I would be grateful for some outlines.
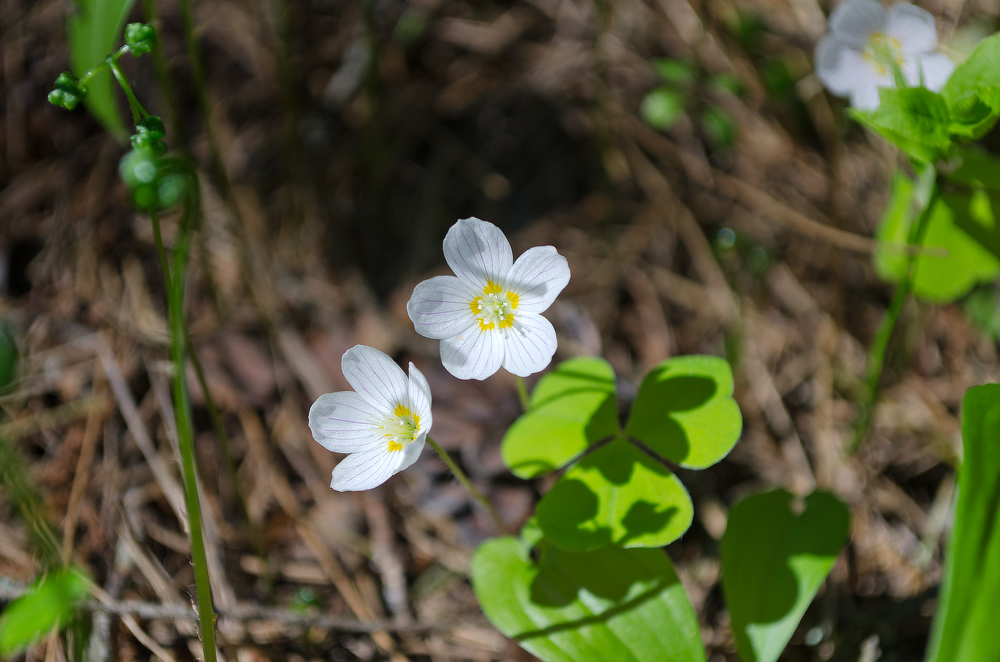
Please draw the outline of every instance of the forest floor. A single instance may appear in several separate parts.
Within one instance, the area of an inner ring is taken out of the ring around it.
[[[434,392],[434,438],[452,453],[513,529],[522,525],[552,480],[522,481],[509,474],[498,453],[502,434],[520,412],[514,379],[503,371],[483,382],[460,382],[443,371],[436,343],[415,334],[404,307],[416,282],[445,270],[440,239],[455,219],[476,215],[505,229],[517,253],[549,243],[568,259],[573,280],[547,315],[559,333],[558,359],[593,354],[611,361],[626,399],[649,368],[672,356],[707,352],[733,362],[743,436],[727,459],[707,470],[679,472],[697,510],[692,530],[667,548],[696,609],[711,662],[737,660],[719,584],[719,542],[731,504],[751,492],[778,485],[800,494],[829,489],[851,507],[851,540],[782,660],[921,660],[935,603],[960,442],[959,409],[966,388],[1000,378],[996,342],[970,322],[962,306],[907,302],[890,352],[870,435],[851,455],[870,345],[893,291],[872,269],[872,239],[898,155],[850,121],[812,74],[812,52],[830,7],[805,0],[530,0],[514,3],[472,0],[256,2],[203,0],[195,12],[226,185],[211,173],[211,149],[191,89],[178,5],[168,0],[160,5],[160,34],[176,97],[173,112],[158,88],[150,58],[125,63],[145,106],[168,120],[168,143],[177,147],[182,134],[202,171],[203,209],[188,286],[190,331],[233,448],[235,484],[216,442],[202,393],[191,376],[208,545],[223,652],[229,660],[531,660],[483,617],[468,580],[470,554],[497,530],[432,451],[377,490],[346,495],[328,487],[336,457],[312,441],[305,415],[316,396],[349,387],[339,370],[342,352],[360,342],[420,367]],[[165,299],[149,219],[132,211],[116,167],[125,150],[82,110],[67,114],[44,100],[54,78],[67,67],[66,0],[0,0],[0,268],[0,313],[21,346],[24,363],[15,390],[1,397],[3,437],[25,453],[48,515],[71,555],[108,594],[94,626],[115,660],[189,660],[201,650],[189,609],[194,591],[170,399]],[[693,62],[685,113],[665,132],[648,127],[638,108],[657,80],[652,61],[660,56]],[[0,501],[0,590],[9,597],[41,571],[23,523],[7,500]],[[988,2],[932,1],[945,43],[974,19],[990,20]],[[28,654],[30,660],[59,660],[65,653],[51,639]],[[703,120],[707,108],[733,119],[733,136]],[[116,614],[124,599],[143,601],[152,612]],[[177,218],[163,220],[169,243]]]

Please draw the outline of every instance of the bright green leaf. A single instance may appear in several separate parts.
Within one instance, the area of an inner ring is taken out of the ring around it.
[[[964,459],[959,475],[954,525],[946,558],[941,594],[926,658],[930,662],[950,662],[960,660],[1000,660],[1000,631],[997,627],[997,615],[1000,611],[1000,485],[1000,384],[989,384],[970,389],[963,400],[962,423]]]
[[[1000,213],[1000,203],[981,189],[970,192],[945,192],[940,195],[931,211],[921,244],[927,250],[915,257],[913,289],[916,295],[926,300],[939,303],[954,301],[970,290],[976,283],[992,280],[1000,273],[1000,228],[996,221]],[[880,241],[898,246],[905,246],[914,214],[889,216],[888,209],[876,236]],[[889,280],[898,281],[905,272],[905,254],[891,247],[882,247],[876,252],[875,263],[880,275]]]
[[[704,662],[705,654],[701,643],[698,620],[667,556],[661,550],[608,547],[589,552],[568,552],[541,542],[537,564],[531,560],[530,547],[518,539],[506,537],[488,541],[479,547],[472,561],[472,583],[485,615],[502,633],[518,642],[524,649],[547,662]]]
[[[913,288],[916,295],[934,302],[950,302],[964,295],[978,282],[992,280],[1000,273],[1000,227],[996,223],[1000,208],[984,191],[975,191],[971,195],[962,193],[946,193],[941,195],[931,215],[922,245],[929,248],[934,247],[947,251],[947,255],[922,254],[916,259]]]
[[[950,129],[953,134],[965,140],[978,140],[990,130],[1000,116],[1000,32],[983,40],[964,63],[958,66],[942,89],[941,94],[951,110],[952,122]]]
[[[81,77],[91,68],[104,61],[122,40],[123,26],[135,0],[79,0],[79,13],[70,19],[68,25],[71,64],[75,73]],[[122,121],[116,100],[117,85],[112,83],[112,77],[108,69],[104,68],[88,81],[85,102],[92,115],[119,141],[124,141],[128,133]]]
[[[796,510],[794,496],[782,489],[747,497],[732,509],[721,547],[724,589],[738,651],[743,662],[776,662],[847,540],[849,525],[848,509],[831,494],[818,492],[807,496],[802,512]]]
[[[913,214],[914,198],[916,187],[912,179],[901,172],[896,172],[892,179],[889,196],[876,232],[876,239],[880,243],[873,256],[874,267],[879,276],[888,281],[897,282],[903,278],[906,273],[908,261],[907,250],[907,239]]]
[[[742,429],[742,419],[738,406],[732,397],[734,385],[730,366],[724,359],[710,356],[685,356],[671,359],[657,366],[644,379],[636,399],[626,431],[629,436],[639,439],[663,457],[688,468],[704,468],[716,463],[730,451],[738,439]]]
[[[624,547],[661,547],[679,538],[690,526],[693,516],[693,506],[685,488],[670,470],[628,441],[617,439],[587,455],[564,474],[539,503],[537,511],[537,520],[547,540],[567,550],[582,551],[595,549],[611,543]]]
[[[685,98],[682,92],[666,88],[657,88],[650,92],[644,99],[639,110],[643,118],[652,127],[661,130],[670,129],[680,118],[684,113]]]
[[[68,624],[79,604],[89,596],[90,578],[79,568],[67,568],[55,571],[42,577],[23,595],[7,606],[0,618],[0,655],[9,655],[24,648],[55,627],[61,627]]]
[[[951,120],[948,104],[942,96],[925,88],[896,88],[882,87],[880,91],[880,106],[874,111],[852,111],[853,116],[899,147],[913,158],[927,162],[933,162],[946,156],[951,146],[949,131]]]
[[[619,435],[613,368],[605,361],[595,357],[580,357],[563,362],[539,381],[530,396],[530,409],[513,424],[504,437],[502,451],[503,460],[515,475],[522,478],[531,478],[564,466],[595,442]]]

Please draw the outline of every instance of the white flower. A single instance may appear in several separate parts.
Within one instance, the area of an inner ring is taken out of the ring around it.
[[[875,0],[844,0],[832,13],[829,20],[830,31],[816,47],[816,73],[824,85],[835,95],[849,97],[851,105],[860,110],[875,110],[880,104],[878,88],[895,86],[894,70],[897,66],[908,86],[921,86],[939,92],[955,68],[949,57],[933,51],[937,44],[937,32],[934,18],[929,12],[905,2],[898,2],[888,9]]]
[[[330,451],[350,454],[334,468],[331,487],[339,492],[371,489],[385,482],[389,477],[413,464],[421,452],[432,423],[430,390],[425,378],[413,364],[409,363],[409,378],[385,353],[365,345],[358,345],[346,351],[341,361],[344,376],[357,392],[339,392],[321,395],[309,410],[309,425],[315,440]]]
[[[440,348],[443,366],[453,375],[461,379],[484,379],[492,375],[502,366],[511,373],[523,377],[543,370],[550,362],[558,344],[552,324],[539,314],[547,309],[570,280],[568,262],[550,246],[530,248],[513,263],[511,247],[502,231],[493,224],[474,218],[457,221],[444,239],[444,257],[457,276],[438,276],[417,285],[406,308],[417,332],[426,337],[442,340]]]

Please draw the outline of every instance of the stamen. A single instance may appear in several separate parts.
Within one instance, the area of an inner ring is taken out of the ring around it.
[[[480,329],[486,331],[498,328],[511,328],[514,323],[514,310],[518,307],[519,297],[516,293],[504,290],[503,287],[489,279],[483,290],[484,295],[474,298],[470,303],[470,309],[478,320]]]

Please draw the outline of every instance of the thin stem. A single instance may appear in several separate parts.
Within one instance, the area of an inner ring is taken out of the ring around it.
[[[186,152],[187,142],[180,119],[180,115],[169,72],[159,38],[153,40],[151,53],[158,84],[165,100],[169,115],[170,134],[176,145]],[[159,35],[161,24],[156,9],[155,0],[144,0],[144,10],[146,21],[154,26]]]
[[[523,411],[526,412],[530,409],[530,402],[528,390],[524,378],[516,375],[516,381],[518,394],[521,406]]]
[[[869,355],[869,365],[864,391],[864,400],[861,404],[861,410],[855,428],[855,437],[849,449],[849,454],[854,454],[867,439],[871,428],[875,406],[878,397],[880,383],[883,375],[888,348],[906,300],[913,288],[914,270],[917,253],[912,251],[908,253],[906,270],[902,279],[897,286],[886,312],[876,332]],[[939,195],[939,187],[936,181],[931,184],[931,189],[926,202],[916,223],[911,226],[907,241],[908,245],[918,245],[922,242],[931,213]]]
[[[118,54],[108,57],[108,63],[115,78],[126,95],[128,100],[133,119],[134,124],[138,124],[141,119],[150,115],[136,97],[129,83],[125,74],[117,60]]]
[[[466,475],[454,461],[450,456],[438,443],[428,436],[426,440],[437,452],[455,476],[470,494],[476,500],[487,510],[493,520],[499,531],[506,535],[510,533],[508,528],[501,518],[490,501],[476,488],[472,484]]]
[[[187,321],[182,318],[184,326],[184,334],[189,356],[199,382],[213,426],[238,503],[239,508],[256,547],[261,551],[259,535],[250,518],[245,500],[239,489],[237,474],[229,440],[217,405],[209,389],[202,366],[196,352],[194,352]],[[150,210],[150,216],[156,248],[160,263],[162,273],[168,292],[171,288],[171,276],[163,241],[158,216],[155,210]]]
[[[190,238],[191,222],[197,207],[197,195],[187,201],[183,215],[179,237],[175,248],[168,297],[170,324],[170,346],[173,365],[173,390],[178,443],[181,458],[183,481],[196,589],[199,623],[205,662],[216,662],[215,622],[210,580],[203,536],[201,511],[196,479],[197,471],[194,447],[190,400],[185,371],[187,347],[183,309],[185,274]]]

